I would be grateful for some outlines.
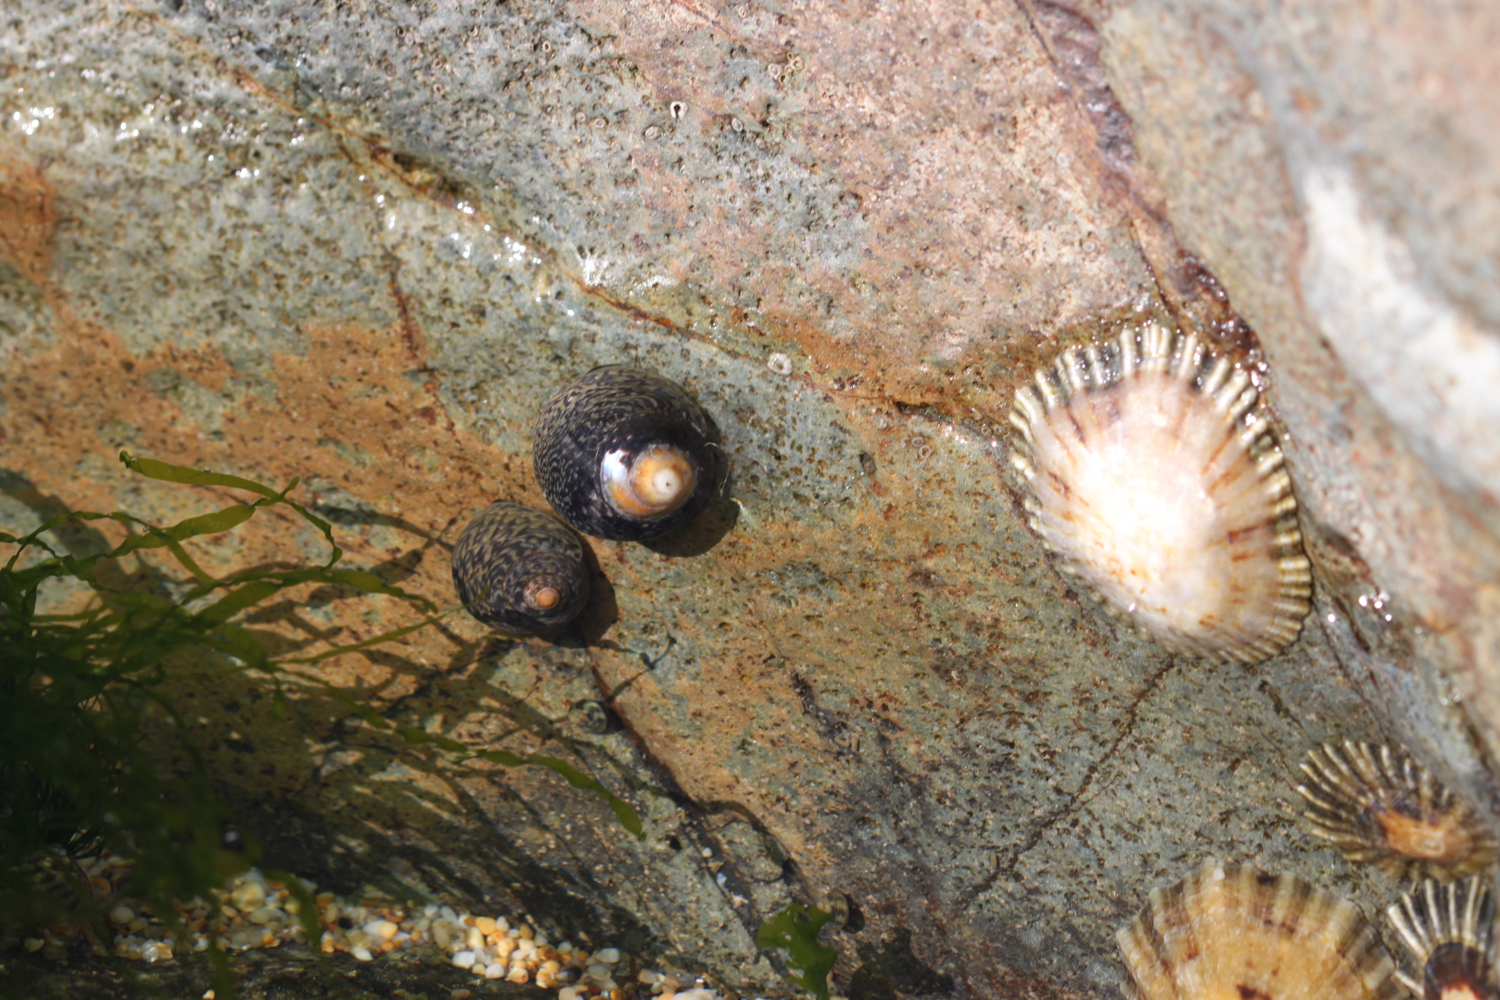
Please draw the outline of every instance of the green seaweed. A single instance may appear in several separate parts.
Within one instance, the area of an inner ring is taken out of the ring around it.
[[[829,1000],[828,978],[833,969],[838,956],[837,950],[817,943],[818,934],[822,927],[833,918],[833,914],[813,907],[793,903],[779,911],[759,928],[756,938],[757,947],[768,949],[781,949],[788,952],[790,966],[802,974],[788,977],[792,983],[810,991],[821,1000]]]
[[[429,626],[450,613],[363,570],[337,568],[343,555],[327,522],[288,497],[298,478],[280,490],[240,477],[178,466],[121,452],[120,460],[138,475],[170,483],[245,490],[258,498],[161,528],[126,513],[73,512],[53,517],[26,536],[0,535],[15,550],[0,573],[0,804],[0,923],[21,927],[67,921],[91,923],[108,940],[108,928],[74,859],[105,848],[136,863],[121,892],[147,905],[180,932],[172,902],[203,897],[261,859],[252,838],[239,853],[224,849],[220,835],[232,816],[215,794],[205,763],[188,742],[164,684],[175,668],[207,661],[221,668],[259,672],[273,685],[273,715],[287,714],[282,675],[320,687],[377,728],[393,731],[410,745],[431,744],[449,753],[451,764],[479,758],[508,767],[543,766],[604,799],[630,833],[644,835],[636,811],[590,776],[553,757],[474,750],[463,743],[391,722],[330,684],[288,667],[368,649]],[[274,657],[236,619],[280,592],[310,582],[398,598],[423,614],[424,619],[362,641],[302,656]],[[215,578],[194,561],[182,543],[236,528],[268,507],[286,505],[321,533],[330,550],[323,565],[285,569],[253,568]],[[42,537],[70,521],[113,520],[131,533],[108,552],[82,557],[54,551]],[[137,580],[121,587],[101,581],[101,566],[161,548],[187,573],[186,579],[148,589]],[[68,614],[37,614],[39,592],[49,581],[79,581],[93,592],[85,610]],[[177,733],[184,764],[167,771],[144,749],[146,735],[164,725]],[[220,997],[234,996],[227,964],[215,943],[208,956]],[[310,897],[303,900],[302,921],[311,941],[318,940],[317,910]],[[263,868],[301,898],[308,893],[291,875]]]

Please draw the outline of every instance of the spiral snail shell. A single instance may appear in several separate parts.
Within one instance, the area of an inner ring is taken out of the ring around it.
[[[545,408],[534,432],[534,465],[541,490],[558,514],[580,532],[605,539],[635,541],[656,537],[689,522],[704,509],[718,483],[721,462],[714,426],[707,414],[679,385],[657,374],[633,367],[609,366],[594,369],[553,398]]]
[[[476,515],[462,531],[452,553],[452,576],[458,596],[473,617],[492,628],[511,634],[536,634],[564,624],[578,616],[589,598],[590,574],[581,538],[553,514],[508,501],[498,501]]]

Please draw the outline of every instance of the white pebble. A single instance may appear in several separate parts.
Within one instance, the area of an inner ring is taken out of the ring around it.
[[[506,965],[500,962],[496,962],[489,965],[485,970],[485,978],[490,979],[499,979],[505,977],[508,970]]]
[[[149,942],[140,949],[141,958],[150,963],[154,963],[159,956],[159,946],[154,942]]]
[[[455,967],[467,969],[473,966],[475,962],[475,955],[473,951],[467,950],[456,952],[452,957],[451,962]]]
[[[256,909],[249,914],[248,918],[251,923],[261,925],[267,924],[281,919],[281,911],[275,908],[268,906],[263,906]]]
[[[372,960],[374,956],[367,948],[361,946],[353,949],[351,953],[356,959],[363,962],[367,962]]]
[[[612,947],[601,949],[594,954],[594,961],[611,965],[617,963],[621,957],[619,950]]]
[[[120,904],[111,910],[109,914],[110,919],[122,925],[127,925],[135,919],[136,915],[132,909],[124,904]]]
[[[558,992],[557,1000],[579,1000],[580,995],[578,991],[572,988],[564,988]]]
[[[253,910],[261,906],[266,897],[265,888],[256,882],[252,881],[246,881],[237,887],[231,894],[231,902],[238,909],[244,911]]]
[[[585,974],[587,978],[601,981],[610,977],[611,971],[606,965],[596,962],[588,966]]]

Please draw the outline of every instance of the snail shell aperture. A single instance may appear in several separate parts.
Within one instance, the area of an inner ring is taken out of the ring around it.
[[[452,553],[452,575],[458,596],[473,617],[492,628],[512,634],[536,634],[564,624],[578,616],[589,598],[590,570],[586,563],[583,540],[553,514],[508,501],[498,501],[479,513],[462,531]]]
[[[612,540],[642,540],[659,536],[692,520],[704,509],[718,483],[721,461],[713,423],[701,407],[676,383],[640,368],[609,366],[594,369],[550,400],[534,430],[534,465],[541,490],[558,514],[581,533]]]

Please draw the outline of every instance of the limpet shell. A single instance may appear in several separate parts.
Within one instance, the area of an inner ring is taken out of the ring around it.
[[[1493,927],[1496,907],[1491,891],[1479,875],[1462,882],[1454,882],[1445,887],[1430,879],[1387,909],[1388,919],[1415,957],[1420,971],[1420,980],[1397,970],[1396,977],[1414,996],[1431,1000],[1492,1000],[1497,994],[1495,974]]]
[[[1179,883],[1152,891],[1148,905],[1115,935],[1138,995],[1146,1000],[1396,1000],[1401,994],[1393,978],[1394,963],[1377,933],[1355,905],[1324,892],[1291,875],[1268,876],[1247,865],[1222,865],[1211,858]]]
[[[1069,349],[1017,393],[1010,421],[1018,435],[1010,464],[1024,484],[1031,527],[1060,559],[1060,569],[1078,579],[1111,609],[1176,653],[1251,664],[1277,653],[1296,637],[1310,608],[1311,576],[1295,517],[1296,504],[1280,451],[1258,406],[1259,395],[1245,370],[1207,352],[1195,334],[1175,336],[1153,322],[1108,342]]]
[[[1303,815],[1313,834],[1336,845],[1351,862],[1372,863],[1396,878],[1424,875],[1446,883],[1494,864],[1500,852],[1494,832],[1468,804],[1455,796],[1429,772],[1399,747],[1346,740],[1342,746],[1330,744],[1310,751],[1301,767],[1309,782],[1296,788],[1310,807]]]

